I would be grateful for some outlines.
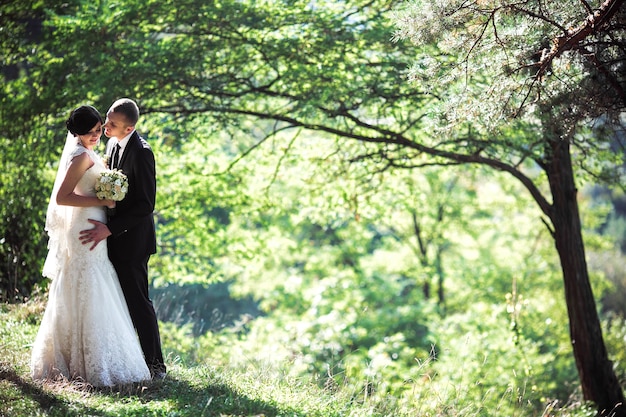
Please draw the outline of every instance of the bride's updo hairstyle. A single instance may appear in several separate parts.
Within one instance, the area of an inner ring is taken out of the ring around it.
[[[104,124],[104,121],[97,109],[89,105],[84,105],[74,109],[66,122],[67,129],[74,135],[83,135],[87,133],[99,122]]]

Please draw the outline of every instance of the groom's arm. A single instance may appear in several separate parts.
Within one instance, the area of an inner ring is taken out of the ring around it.
[[[111,233],[106,224],[96,220],[88,219],[89,222],[94,225],[94,228],[82,230],[79,235],[79,239],[82,244],[87,244],[91,243],[91,247],[88,249],[92,250],[103,240],[112,234]]]

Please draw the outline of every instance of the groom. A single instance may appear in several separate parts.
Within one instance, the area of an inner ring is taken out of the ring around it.
[[[134,129],[139,117],[139,109],[135,102],[125,97],[113,103],[106,115],[105,134],[109,139],[106,153],[109,157],[109,168],[121,170],[128,178],[129,189],[125,198],[117,203],[106,224],[90,220],[94,225],[94,229],[83,231],[81,239],[84,244],[91,243],[93,248],[102,240],[107,238],[109,257],[118,275],[133,323],[137,331],[147,364],[154,379],[161,379],[165,377],[166,371],[162,354],[157,317],[148,293],[148,263],[150,256],[156,252],[156,240],[153,216],[156,194],[156,179],[154,155],[149,145]]]

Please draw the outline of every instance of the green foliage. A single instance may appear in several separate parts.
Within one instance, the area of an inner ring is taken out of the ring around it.
[[[519,335],[508,324],[505,306],[475,303],[465,313],[452,315],[438,323],[438,334],[445,344],[439,348],[439,352],[432,360],[419,363],[420,376],[409,390],[413,395],[405,397],[405,401],[426,414],[443,412],[447,415],[454,415],[467,407],[468,403],[475,404],[476,410],[490,414],[497,410],[498,414],[511,415],[532,404],[538,413],[548,401],[556,398],[565,398],[575,384],[576,374],[569,352],[563,351],[563,346],[559,349],[547,351],[542,347],[542,338],[534,340]],[[567,344],[566,332],[562,341]]]
[[[49,63],[48,53],[44,46],[50,33],[45,24],[47,13],[53,13],[69,6],[67,2],[62,6],[48,6],[39,1],[3,3],[1,10],[0,47],[3,52],[0,64],[3,77],[0,98],[0,164],[3,168],[0,178],[0,198],[3,203],[0,209],[0,301],[19,301],[29,297],[33,288],[41,279],[41,270],[46,251],[47,238],[43,229],[47,202],[56,170],[55,164],[65,139],[65,131],[62,122],[69,112],[72,103],[62,101],[67,98],[57,81],[66,77],[56,74],[48,78],[44,71]]]
[[[61,412],[120,415],[201,415],[219,402],[221,414],[310,415],[399,415],[480,415],[496,410],[503,415],[537,415],[545,409],[556,415],[587,415],[588,409],[560,410],[557,406],[576,393],[558,265],[545,225],[523,189],[511,179],[466,166],[443,169],[431,165],[449,163],[444,152],[457,150],[467,157],[486,154],[509,162],[542,193],[547,189],[545,177],[526,158],[545,151],[533,141],[542,133],[533,121],[519,120],[500,126],[502,135],[486,151],[477,136],[501,118],[479,117],[501,102],[492,96],[480,102],[456,142],[429,128],[438,124],[442,109],[402,81],[409,59],[437,48],[388,43],[393,30],[387,12],[396,2],[233,2],[127,1],[67,2],[53,8],[39,4],[34,8],[43,36],[15,48],[20,77],[4,83],[0,141],[5,172],[2,177],[2,233],[15,232],[16,236],[1,242],[0,250],[19,278],[13,279],[2,270],[2,280],[25,295],[38,279],[45,252],[43,215],[64,131],[62,122],[71,108],[86,101],[104,110],[119,95],[138,99],[143,116],[138,127],[155,149],[158,179],[156,222],[160,253],[151,259],[151,274],[163,307],[190,287],[199,291],[163,316],[163,344],[175,378],[135,398],[106,393],[82,398],[53,397]],[[202,309],[220,298],[255,301],[264,314],[254,319],[234,316],[235,326],[207,333],[205,323],[192,322]],[[596,138],[585,132],[580,135],[580,159],[594,169],[616,160],[592,145]],[[487,92],[495,95],[490,74],[480,76],[458,94]],[[619,363],[621,328],[617,321],[607,339]],[[326,389],[304,385],[305,391],[314,393],[309,402],[289,391],[312,380]],[[460,99],[440,104],[459,112],[471,103]],[[230,291],[205,295],[216,282],[228,283]],[[598,252],[606,248],[605,242],[588,234]],[[443,76],[430,92],[442,92],[447,79]],[[37,413],[36,404],[25,399],[24,409]],[[19,32],[28,29],[17,20],[9,27]],[[590,228],[598,226],[598,217],[587,217]],[[3,47],[19,38],[2,37]],[[602,276],[593,284],[604,291]]]
[[[42,168],[47,162],[39,150],[48,148],[43,142],[47,138],[36,136],[42,132],[30,131],[33,136],[19,136],[18,141],[0,136],[0,145],[3,170],[0,176],[0,199],[3,203],[0,210],[0,301],[18,301],[28,297],[34,287],[41,279],[41,269],[46,252],[47,235],[44,231],[45,208],[47,204],[55,170]]]
[[[507,177],[501,177],[499,182],[488,182],[476,172],[453,181],[433,170],[430,176],[409,175],[405,172],[388,173],[375,192],[360,194],[359,184],[339,175],[340,170],[307,174],[283,162],[275,172],[275,147],[257,148],[258,157],[245,166],[257,172],[256,187],[250,188],[253,202],[265,201],[261,196],[278,199],[280,208],[256,213],[247,223],[268,225],[247,236],[257,242],[255,257],[240,265],[232,289],[238,294],[253,294],[267,315],[246,324],[247,332],[230,335],[227,330],[219,333],[227,342],[213,354],[234,361],[253,357],[260,361],[292,361],[290,372],[298,377],[313,377],[326,388],[345,387],[361,400],[384,401],[389,398],[415,408],[414,395],[420,393],[422,411],[436,412],[449,403],[446,413],[460,412],[466,397],[485,409],[516,410],[530,403],[539,411],[549,401],[566,399],[575,389],[575,370],[569,354],[566,325],[566,311],[558,295],[561,290],[557,264],[550,246],[537,232],[539,220],[535,210],[523,196]],[[447,312],[443,317],[436,299],[426,297],[422,284],[438,273],[433,263],[422,262],[414,240],[412,208],[419,207],[420,221],[433,248],[444,245],[439,273],[444,274]],[[290,150],[302,162],[325,153],[321,140],[312,151],[303,139],[302,148],[295,144]],[[300,185],[307,181],[326,182],[333,175],[332,185],[303,194]],[[459,356],[466,359],[470,353],[476,357],[467,368],[466,379],[458,378]],[[489,355],[489,367],[481,366],[480,355]],[[424,404],[430,396],[444,399],[428,406]],[[447,389],[452,386],[464,390],[456,395]],[[422,384],[425,374],[432,378],[431,384]],[[473,340],[467,347],[456,341]],[[444,223],[446,227],[438,236],[437,229]],[[264,195],[268,183],[273,193]]]
[[[565,309],[560,294],[559,268],[537,213],[518,187],[503,175],[498,182],[486,181],[480,171],[465,173],[454,180],[435,170],[424,176],[401,171],[385,174],[381,183],[376,176],[365,177],[378,186],[368,191],[343,170],[368,172],[366,164],[345,166],[326,156],[327,170],[302,170],[301,164],[332,154],[332,141],[317,140],[314,149],[309,146],[306,134],[289,148],[293,161],[270,141],[255,150],[256,157],[233,167],[234,172],[256,172],[256,176],[246,184],[246,217],[234,216],[227,227],[229,237],[240,236],[237,244],[250,249],[252,257],[229,256],[238,263],[226,271],[233,274],[233,293],[258,299],[267,316],[246,323],[244,332],[219,331],[220,342],[209,356],[227,360],[292,361],[291,372],[298,377],[315,377],[321,385],[347,387],[357,398],[392,398],[410,404],[401,394],[418,391],[427,397],[429,387],[467,386],[473,378],[481,383],[474,389],[463,388],[462,398],[480,399],[487,409],[511,410],[521,406],[520,396],[539,410],[550,401],[564,401],[575,389],[575,372],[568,347]],[[422,262],[413,228],[412,210],[418,206],[425,239],[432,243],[431,250],[443,246],[440,271],[445,277],[447,315],[442,318],[436,299],[426,297],[422,285],[438,273],[434,263]],[[471,348],[489,355],[494,371],[485,373],[478,358],[467,379],[454,379],[459,366],[457,353]],[[468,300],[482,300],[499,312],[493,322],[484,320],[487,309],[472,310]],[[198,337],[196,343],[214,346],[215,334]],[[417,385],[425,373],[434,376],[432,386]],[[468,338],[475,340],[468,348],[450,342]],[[201,361],[204,354],[188,353],[179,356]],[[326,184],[325,188],[315,186],[304,194],[302,184]],[[459,401],[458,397],[446,397],[445,403]],[[200,158],[205,149],[198,148],[194,156]]]
[[[437,149],[458,152],[461,147],[470,148],[469,154],[480,154],[514,165],[530,159],[544,169],[551,156],[548,145],[553,122],[569,134],[579,182],[606,182],[614,187],[620,183],[624,154],[612,144],[618,140],[621,123],[617,121],[624,106],[623,86],[625,77],[619,67],[626,38],[611,24],[601,31],[585,31],[594,22],[589,7],[573,0],[545,6],[534,1],[520,7],[516,2],[484,1],[479,5],[460,1],[438,2],[415,0],[403,4],[395,11],[396,41],[408,41],[424,49],[414,58],[410,77],[416,88],[431,92],[432,99],[427,105],[432,115],[427,122],[436,139],[441,134],[449,139],[439,143]],[[590,60],[578,49],[571,47],[569,39],[576,35],[583,36],[597,60]],[[595,12],[604,19],[619,21],[623,13],[618,5],[607,13],[606,3]]]
[[[232,250],[235,246],[237,237],[227,234],[233,217],[246,208],[248,197],[241,191],[245,185],[242,175],[226,171],[227,155],[232,154],[232,141],[215,131],[205,118],[200,118],[176,129],[170,128],[176,122],[148,115],[142,122],[154,150],[157,163],[157,199],[156,206],[157,234],[159,238],[159,256],[153,259],[154,273],[153,277],[158,286],[173,281],[182,282],[212,282],[224,280],[221,263],[232,261],[226,255],[233,256]]]
[[[611,409],[624,402],[624,396],[607,357],[587,268],[575,190],[590,179],[615,187],[619,183],[624,153],[611,147],[615,137],[621,136],[620,117],[626,103],[623,92],[624,74],[620,64],[626,39],[618,27],[623,15],[622,2],[605,2],[593,10],[589,4],[566,1],[546,7],[539,3],[529,2],[521,6],[517,2],[488,1],[477,3],[459,1],[431,2],[416,0],[406,4],[395,16],[397,27],[396,40],[407,40],[416,45],[428,46],[424,52],[415,57],[411,78],[433,89],[432,99],[427,105],[433,117],[429,118],[432,134],[425,144],[434,143],[432,154],[445,154],[447,159],[459,162],[473,162],[511,173],[527,188],[545,215],[560,258],[569,313],[572,344],[584,397],[596,402],[599,410]],[[540,176],[530,174],[534,167],[526,165],[525,161],[532,161],[546,173],[550,187],[545,193]],[[596,31],[599,21],[616,22]],[[576,47],[585,42],[585,53]],[[595,59],[588,60],[590,50]],[[585,344],[575,342],[584,338]]]

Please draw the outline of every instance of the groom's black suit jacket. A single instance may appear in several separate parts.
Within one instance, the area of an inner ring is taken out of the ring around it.
[[[150,255],[156,252],[156,242],[153,216],[156,194],[155,159],[150,146],[134,131],[122,154],[118,169],[128,176],[129,190],[124,199],[116,204],[115,212],[109,218],[107,225],[112,234],[107,241],[109,257],[117,273],[132,320],[137,332],[147,365],[155,375],[166,371],[163,359],[156,313],[149,297],[148,276],[148,263]]]
[[[152,150],[146,141],[135,131],[130,137],[122,155],[118,168],[128,177],[129,187],[127,194],[123,200],[116,203],[114,214],[109,217],[107,225],[112,234],[108,239],[108,249],[111,258],[124,259],[140,259],[156,253],[156,241],[153,214],[155,205],[156,191],[155,159]]]

